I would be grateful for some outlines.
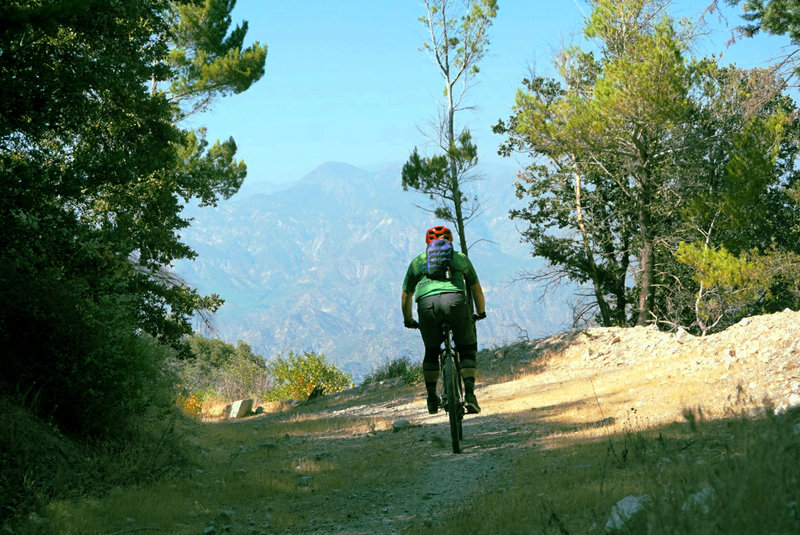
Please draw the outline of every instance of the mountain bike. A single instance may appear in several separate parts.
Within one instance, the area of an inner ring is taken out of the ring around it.
[[[463,437],[462,421],[466,411],[463,380],[460,373],[460,367],[459,354],[455,349],[450,326],[446,322],[442,324],[444,347],[439,356],[442,382],[440,389],[441,405],[448,414],[452,442],[453,452],[460,453],[460,441]]]

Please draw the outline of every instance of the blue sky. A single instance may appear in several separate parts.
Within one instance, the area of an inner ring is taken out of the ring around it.
[[[326,161],[338,161],[364,167],[404,161],[416,145],[424,155],[436,152],[422,130],[435,118],[444,88],[438,71],[420,48],[427,35],[419,19],[425,9],[421,0],[239,0],[233,12],[234,23],[249,21],[248,40],[268,44],[266,75],[246,92],[217,101],[211,110],[197,117],[195,124],[207,126],[210,139],[234,137],[239,148],[238,155],[248,164],[248,183],[283,183],[296,180]],[[566,44],[581,44],[584,19],[590,8],[581,0],[499,0],[499,11],[491,31],[491,43],[468,99],[479,108],[457,115],[457,126],[469,126],[477,143],[481,163],[515,166],[514,162],[496,155],[501,138],[491,132],[491,126],[509,115],[516,90],[534,63],[538,74],[550,74],[554,51]],[[763,36],[726,46],[732,27],[740,23],[740,9],[722,5],[727,22],[715,14],[708,17],[708,34],[697,41],[695,56],[722,53],[723,61],[744,67],[767,66],[789,42],[787,38]],[[674,17],[696,20],[710,0],[675,0],[668,12]]]

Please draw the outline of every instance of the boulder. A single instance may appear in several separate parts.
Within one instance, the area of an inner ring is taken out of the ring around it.
[[[684,513],[698,513],[704,515],[708,515],[711,509],[711,503],[716,500],[716,491],[711,487],[705,487],[694,494],[690,495],[684,504],[682,505],[681,510]]]
[[[640,533],[639,526],[645,518],[645,507],[652,499],[647,495],[640,496],[628,496],[618,501],[613,507],[608,520],[605,526],[605,533],[610,534],[619,533],[623,532],[628,533]]]
[[[231,404],[231,408],[229,414],[229,418],[233,419],[236,418],[241,418],[247,416],[251,413],[253,407],[254,401],[253,399],[245,399],[236,401]]]
[[[413,428],[413,424],[407,420],[401,419],[393,422],[392,426],[393,432],[397,432]]]

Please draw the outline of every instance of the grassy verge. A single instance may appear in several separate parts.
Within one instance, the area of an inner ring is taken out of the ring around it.
[[[556,425],[546,429],[535,443],[521,444],[508,481],[501,492],[476,494],[435,524],[419,522],[411,526],[407,533],[417,533],[426,530],[447,534],[483,533],[532,534],[603,534],[612,508],[617,501],[628,496],[646,496],[645,512],[625,528],[622,533],[718,534],[792,534],[800,532],[800,413],[754,419],[739,418],[700,422],[695,417],[684,423],[653,429],[639,427],[635,415],[619,429],[610,428],[608,436],[598,437],[596,430],[565,431]]]
[[[178,474],[166,475],[150,483],[118,485],[103,493],[78,493],[49,500],[35,513],[14,526],[14,533],[103,534],[148,531],[175,534],[198,534],[212,527],[218,532],[247,533],[274,533],[304,528],[313,520],[302,511],[323,509],[332,495],[367,496],[376,485],[403,479],[405,469],[413,469],[423,459],[378,438],[381,432],[390,432],[392,421],[370,418],[356,418],[343,415],[321,416],[317,410],[328,407],[326,399],[242,420],[211,423],[185,420],[177,432],[185,443],[186,467]],[[323,520],[332,526],[346,521],[351,511],[339,508]],[[403,466],[403,470],[375,470],[376,457],[389,464]],[[364,448],[342,448],[342,443],[362,440]],[[356,394],[345,394],[336,399],[342,404],[350,403]]]
[[[0,502],[3,506],[0,525],[8,533],[58,533],[47,525],[44,510],[52,504],[76,499],[94,503],[115,486],[134,486],[151,484],[186,470],[188,460],[183,449],[182,432],[175,430],[188,425],[178,410],[140,415],[124,434],[111,439],[101,440],[62,435],[55,426],[43,422],[25,407],[7,398],[1,398],[0,406]]]
[[[418,397],[422,385],[391,381],[292,406],[272,405],[268,413],[238,421],[208,422],[178,419],[165,440],[166,421],[154,421],[142,436],[151,437],[125,448],[91,449],[49,445],[23,425],[2,428],[4,433],[16,433],[14,441],[41,442],[41,450],[30,449],[30,455],[43,455],[46,462],[36,465],[49,472],[22,474],[21,481],[35,482],[41,490],[36,513],[19,517],[12,533],[115,534],[142,532],[186,534],[230,532],[234,533],[335,532],[363,510],[390,502],[409,474],[426,470],[434,453],[456,463],[473,463],[469,455],[451,459],[445,439],[431,447],[431,432],[392,433],[389,419],[349,416],[348,408]],[[800,414],[705,421],[701,414],[688,412],[686,422],[654,427],[646,416],[631,408],[625,418],[582,419],[575,403],[561,403],[491,417],[503,425],[486,430],[514,449],[513,455],[498,456],[472,435],[469,444],[479,450],[482,462],[509,463],[490,484],[478,483],[459,492],[444,517],[421,510],[407,511],[407,533],[602,534],[614,503],[628,496],[649,496],[640,524],[630,525],[628,533],[800,533]],[[81,480],[68,470],[72,462],[92,470],[91,481],[104,481],[103,488],[75,485],[70,492],[54,492],[46,485],[57,481],[63,487]],[[500,382],[521,373],[500,358],[484,367],[486,382]]]

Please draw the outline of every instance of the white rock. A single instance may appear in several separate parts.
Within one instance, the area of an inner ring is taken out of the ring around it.
[[[247,399],[245,400],[240,400],[236,401],[231,404],[230,414],[229,418],[240,418],[249,415],[252,409],[254,403],[252,399]]]
[[[620,500],[613,506],[608,520],[605,526],[605,533],[611,533],[621,531],[637,516],[643,512],[645,505],[652,500],[647,494],[641,496],[628,496]]]
[[[688,334],[683,328],[679,328],[677,332],[675,333],[675,337],[676,341],[680,343],[684,342],[688,338]]]
[[[692,512],[698,512],[706,516],[710,511],[709,503],[714,501],[716,498],[716,491],[711,487],[704,487],[703,489],[689,496],[681,508],[681,511],[685,513]]]
[[[407,420],[401,420],[394,421],[392,425],[393,432],[396,432],[412,428],[414,426]]]

